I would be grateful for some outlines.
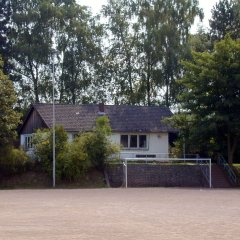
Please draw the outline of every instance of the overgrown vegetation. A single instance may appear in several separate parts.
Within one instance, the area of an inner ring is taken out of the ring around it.
[[[16,129],[20,121],[20,114],[14,110],[14,105],[17,99],[13,84],[11,80],[3,72],[3,63],[0,55],[0,170],[1,174],[10,175],[19,172],[24,171],[25,168],[28,161],[28,158],[24,151],[17,149],[12,146],[17,134],[16,133]]]
[[[58,180],[63,180],[74,181],[79,179],[83,175],[91,168],[95,168],[99,170],[103,170],[105,162],[111,154],[115,153],[119,149],[114,145],[112,144],[108,138],[111,133],[111,129],[109,125],[109,119],[105,116],[103,116],[96,119],[96,127],[90,132],[86,132],[82,133],[71,142],[67,142],[67,134],[64,130],[62,126],[56,126],[56,175]],[[51,174],[52,168],[52,130],[45,129],[43,130],[38,130],[34,137],[33,141],[35,148],[35,156],[38,160],[42,162],[44,170]]]
[[[232,166],[234,171],[237,175],[240,181],[240,164],[233,164]],[[240,182],[239,181],[239,183],[240,183]]]
[[[201,53],[193,52],[193,60],[183,62],[185,73],[182,78],[178,81],[184,90],[179,96],[179,99],[183,112],[172,117],[175,127],[180,129],[183,141],[187,144],[188,150],[209,153],[218,151],[223,153],[228,157],[228,161],[231,165],[236,154],[240,135],[240,84],[240,40],[233,40],[230,36],[226,36],[225,39],[215,44],[213,52],[205,52]]]
[[[16,136],[16,129],[18,125],[20,122],[20,114],[14,110],[14,104],[16,104],[17,99],[13,84],[13,83],[8,77],[8,76],[3,73],[3,62],[0,55],[0,149],[6,146],[7,145],[11,145]]]
[[[26,171],[30,165],[30,160],[26,153],[21,149],[17,149],[10,146],[6,146],[8,147],[2,148],[0,150],[0,174],[3,176],[11,176],[15,174],[22,173]]]
[[[180,138],[175,146],[175,154],[179,154],[185,144],[186,152],[199,152],[205,154],[212,154],[218,150],[231,162],[240,161],[239,138],[239,46],[240,28],[240,0],[219,0],[213,8],[209,31],[201,27],[197,34],[190,34],[190,28],[196,17],[204,17],[197,1],[191,0],[126,0],[111,0],[101,9],[102,16],[94,16],[89,9],[78,4],[76,0],[21,0],[2,0],[0,4],[0,53],[4,60],[0,67],[0,148],[6,145],[11,145],[16,134],[15,130],[19,122],[20,115],[14,110],[15,105],[23,113],[32,102],[49,102],[52,95],[51,77],[54,47],[56,82],[55,86],[57,101],[61,103],[91,103],[99,100],[119,104],[152,105],[166,105],[175,109],[179,108],[179,114],[173,117],[174,124],[180,131]],[[90,165],[102,168],[103,160],[107,154],[101,152],[105,145],[104,141],[98,142],[102,135],[96,132],[83,134],[74,144],[85,145],[89,154],[80,158],[90,160]],[[42,138],[46,140],[37,150],[45,163],[51,165],[51,133],[45,132]],[[64,140],[57,151],[65,154],[76,151]],[[105,25],[101,24],[100,17],[105,17]],[[73,163],[67,163],[66,170],[71,168]],[[177,78],[181,78],[181,84],[177,84]],[[79,158],[77,153],[72,159]],[[58,158],[66,158],[60,154]],[[188,60],[181,64],[182,59]],[[227,33],[231,38],[226,39]],[[95,148],[95,152],[88,150]],[[97,155],[99,160],[95,163]],[[13,82],[17,95],[14,90]]]

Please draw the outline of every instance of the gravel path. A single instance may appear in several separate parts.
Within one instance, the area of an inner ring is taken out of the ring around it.
[[[86,239],[91,240],[117,240],[121,239],[128,240],[144,240],[148,239],[155,240],[174,239],[193,240],[214,239],[219,240],[223,239],[240,240],[240,191],[235,189],[233,190],[183,189],[173,188],[147,188],[135,189],[131,189],[101,189],[85,190],[81,189],[71,190],[4,190],[0,191],[0,240],[56,240]]]

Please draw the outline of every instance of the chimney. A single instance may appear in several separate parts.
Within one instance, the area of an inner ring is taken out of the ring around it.
[[[104,107],[104,103],[99,103],[99,110],[98,115],[101,116],[105,115]]]

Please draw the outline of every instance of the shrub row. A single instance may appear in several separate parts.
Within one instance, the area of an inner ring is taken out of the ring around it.
[[[109,121],[107,117],[103,116],[96,119],[96,127],[90,132],[81,133],[71,142],[67,142],[67,134],[62,126],[56,126],[55,130],[56,142],[56,174],[57,180],[64,180],[73,181],[79,179],[83,175],[91,168],[103,169],[105,160],[112,154],[118,151],[117,147],[110,143],[108,137],[111,133],[111,129],[109,125]],[[44,130],[38,130],[33,139],[33,143],[35,147],[35,155],[36,159],[42,162],[45,170],[50,176],[52,172],[52,163],[53,159],[52,152],[52,131],[47,129]]]

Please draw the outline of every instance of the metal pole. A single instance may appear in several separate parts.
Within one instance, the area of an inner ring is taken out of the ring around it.
[[[183,145],[183,157],[185,160],[186,152],[186,148],[185,141],[185,137],[183,137],[183,142],[184,140]],[[184,162],[185,162],[185,161],[184,160]]]
[[[212,179],[211,166],[211,158],[209,161],[209,188],[212,188]]]
[[[125,186],[127,189],[127,159],[125,159]]]
[[[52,125],[53,137],[52,135],[53,139],[52,138],[53,145],[53,150],[52,154],[53,158],[53,173],[52,171],[53,179],[53,189],[55,186],[55,179],[56,167],[55,150],[55,94],[54,89],[55,83],[55,79],[54,62],[54,54],[53,52],[52,59],[53,63],[52,64],[53,69],[52,72],[52,96],[53,94],[52,98],[54,99],[52,99],[53,105],[52,103],[53,116],[53,120]]]

